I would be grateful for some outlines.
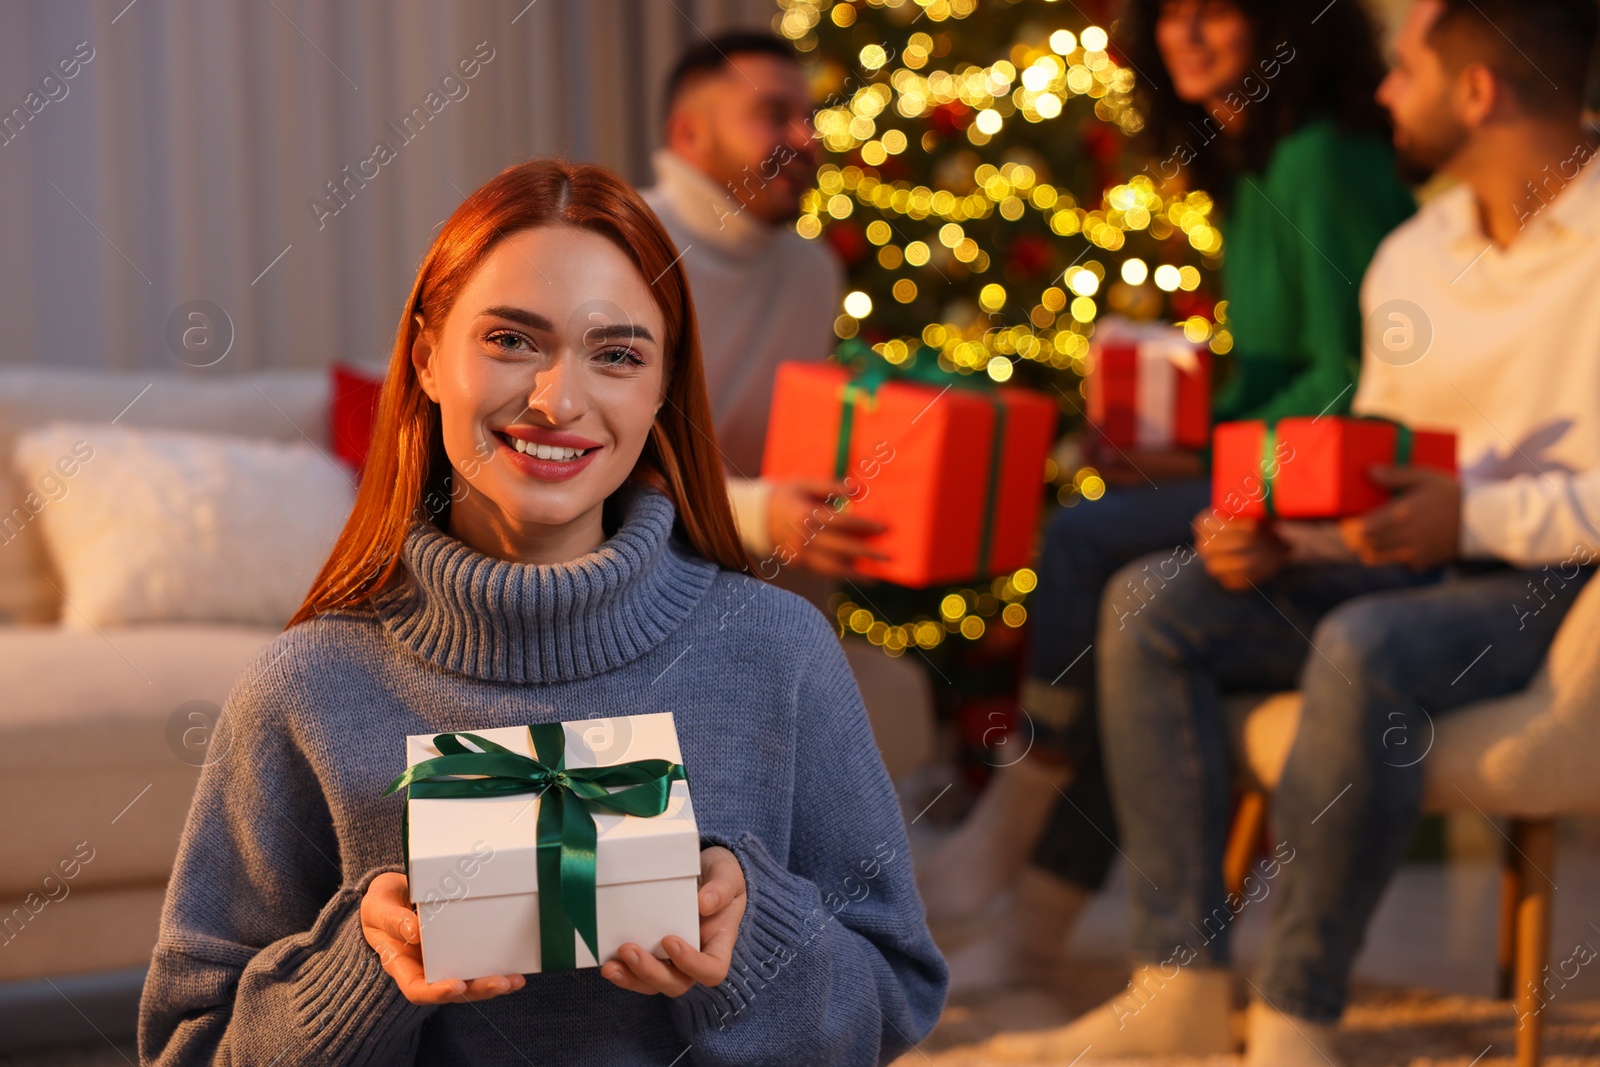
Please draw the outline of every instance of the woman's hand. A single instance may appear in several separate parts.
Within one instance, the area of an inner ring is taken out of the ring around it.
[[[715,846],[702,850],[698,902],[700,914],[700,950],[696,950],[681,938],[670,935],[662,940],[670,959],[662,961],[634,942],[623,943],[616,957],[602,965],[601,974],[618,986],[638,993],[680,996],[697,982],[711,987],[720,984],[726,978],[738,929],[747,903],[745,879],[738,859],[726,848]]]
[[[526,978],[520,974],[482,977],[466,981],[454,979],[428,983],[424,977],[417,917],[408,903],[408,882],[405,874],[386,872],[373,879],[362,900],[359,917],[366,940],[377,953],[382,966],[410,1002],[417,1004],[440,1004],[454,1002],[485,1000],[523,988]]]
[[[1196,547],[1207,571],[1223,588],[1237,592],[1246,590],[1277,575],[1289,561],[1289,546],[1276,534],[1270,521],[1239,517],[1231,517],[1219,528],[1215,526],[1215,516],[1209,509],[1199,513],[1194,520]]]

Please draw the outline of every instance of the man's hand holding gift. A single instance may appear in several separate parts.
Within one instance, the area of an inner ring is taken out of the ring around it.
[[[718,845],[701,851],[701,882],[698,893],[701,950],[696,950],[681,938],[670,935],[662,940],[670,959],[662,961],[634,942],[624,943],[616,957],[602,965],[601,974],[619,987],[643,994],[663,994],[677,998],[698,982],[709,987],[718,985],[727,978],[736,937],[747,903],[746,884],[740,863],[731,851]]]
[[[1412,430],[1390,420],[1370,417],[1285,418],[1272,425],[1256,420],[1220,424],[1213,438],[1213,508],[1196,518],[1196,545],[1209,573],[1227,589],[1245,589],[1277,573],[1292,558],[1303,559],[1331,548],[1330,557],[1348,553],[1366,566],[1402,565],[1422,571],[1458,557],[1463,493],[1455,471],[1456,438],[1451,431]],[[1276,528],[1278,520],[1328,525]]]
[[[1044,469],[1061,414],[1055,399],[1031,390],[996,383],[986,375],[961,375],[941,369],[939,351],[927,345],[896,365],[854,338],[841,344],[839,358],[828,363],[789,362],[778,367],[760,478],[771,486],[764,518],[779,569],[792,563],[825,576],[864,577],[915,588],[958,583],[1023,567],[1030,559],[1042,497],[1036,477],[1006,475]],[[762,578],[776,577],[769,561],[763,561]]]
[[[1370,474],[1375,482],[1395,495],[1389,500],[1364,513],[1339,520],[1339,537],[1359,561],[1368,566],[1403,565],[1415,570],[1425,570],[1448,562],[1458,557],[1462,499],[1460,482],[1448,472],[1418,467],[1376,467]],[[1252,518],[1230,518],[1218,529],[1216,515],[1209,509],[1196,517],[1196,548],[1211,576],[1229,590],[1247,589],[1276,575],[1289,560],[1290,548],[1276,532],[1271,521]]]
[[[1458,557],[1462,499],[1460,482],[1447,472],[1421,467],[1376,467],[1370,473],[1375,482],[1396,495],[1367,513],[1343,519],[1338,526],[1344,543],[1364,563],[1370,566],[1399,564],[1421,571],[1447,562]]]
[[[828,577],[855,576],[859,559],[886,560],[889,556],[874,545],[874,538],[887,528],[882,524],[849,513],[848,506],[837,507],[849,499],[846,486],[841,482],[819,479],[791,479],[778,481],[773,485],[768,506],[768,533],[773,544],[786,549],[792,559],[804,568]]]

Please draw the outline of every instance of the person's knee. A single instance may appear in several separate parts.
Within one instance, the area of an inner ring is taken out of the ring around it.
[[[1221,592],[1198,564],[1180,565],[1169,551],[1135,560],[1115,573],[1103,596],[1096,638],[1100,699],[1097,708],[1107,759],[1125,764],[1124,774],[1136,776],[1145,772],[1135,753],[1148,751],[1148,736],[1178,729],[1187,711],[1180,700],[1147,700],[1153,680],[1165,678],[1170,685],[1178,673],[1200,668],[1205,635],[1193,622],[1209,614],[1208,598]]]
[[[1414,767],[1433,746],[1433,723],[1426,710],[1412,698],[1416,640],[1429,638],[1426,630],[1380,597],[1363,597],[1340,606],[1326,616],[1312,634],[1313,649],[1305,664],[1302,686],[1311,713],[1302,717],[1301,727],[1327,776],[1349,778],[1357,775],[1359,767],[1381,763],[1393,769],[1384,780],[1399,783],[1396,773]]]
[[[1221,591],[1193,558],[1192,549],[1183,548],[1139,558],[1115,572],[1102,595],[1096,636],[1099,669],[1110,672],[1113,678],[1129,682],[1155,663],[1189,663],[1194,657],[1192,621],[1206,616],[1206,601]]]
[[[1204,591],[1200,588],[1210,581],[1195,561],[1193,549],[1179,545],[1170,551],[1152,554],[1133,561],[1112,574],[1102,597],[1099,630],[1102,640],[1132,631],[1136,637],[1186,609]]]
[[[1152,604],[1159,589],[1145,589],[1144,584],[1144,571],[1147,561],[1140,559],[1126,565],[1114,572],[1107,584],[1101,599],[1098,631],[1102,645],[1149,621],[1144,610]]]
[[[1409,644],[1405,626],[1392,605],[1386,605],[1377,597],[1362,597],[1342,604],[1323,618],[1312,634],[1313,653],[1307,662],[1308,676],[1325,669],[1334,671],[1345,685],[1369,685],[1398,680],[1405,669],[1405,651]]]

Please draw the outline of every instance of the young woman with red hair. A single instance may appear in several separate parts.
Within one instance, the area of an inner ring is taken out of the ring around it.
[[[886,1062],[930,1031],[942,1005],[948,975],[925,927],[900,814],[837,637],[814,607],[747,574],[716,452],[692,304],[676,250],[653,213],[624,182],[602,168],[539,159],[508,169],[471,195],[446,222],[422,264],[403,313],[355,509],[298,614],[239,681],[225,707],[230,747],[204,769],[181,843],[141,1009],[140,1052],[144,1063],[867,1064]],[[702,838],[700,949],[668,936],[665,961],[632,943],[597,968],[426,983],[401,852],[402,796],[384,796],[406,736],[658,711],[674,712]]]

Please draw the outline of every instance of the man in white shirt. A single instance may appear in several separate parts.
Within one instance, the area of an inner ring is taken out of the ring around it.
[[[1196,521],[1198,557],[1147,557],[1113,578],[1099,626],[1104,746],[1130,877],[1136,969],[1129,993],[1017,1051],[1087,1057],[1230,1052],[1228,939],[1243,902],[1224,893],[1221,871],[1232,779],[1221,702],[1225,692],[1301,688],[1301,721],[1273,802],[1274,853],[1246,882],[1249,902],[1274,897],[1271,927],[1248,1021],[1248,1067],[1322,1067],[1339,1062],[1330,1041],[1347,999],[1351,967],[1379,898],[1398,868],[1420,817],[1424,757],[1436,718],[1468,704],[1526,687],[1600,552],[1600,165],[1584,166],[1596,151],[1595,132],[1582,121],[1584,78],[1600,27],[1594,0],[1417,0],[1396,40],[1397,63],[1380,89],[1403,160],[1457,181],[1384,241],[1364,278],[1362,300],[1369,331],[1354,411],[1457,434],[1459,478],[1409,467],[1376,468],[1371,476],[1395,494],[1375,511],[1320,529],[1202,514]]]
[[[757,558],[770,558],[779,544],[787,547],[801,566],[824,575],[847,574],[857,556],[876,553],[867,540],[882,527],[833,510],[826,501],[843,494],[842,484],[802,481],[774,484],[758,478],[776,368],[784,360],[822,361],[837,343],[832,324],[840,312],[844,275],[840,264],[822,243],[800,237],[793,227],[802,195],[814,182],[817,163],[810,94],[804,70],[791,44],[767,32],[735,31],[706,41],[684,54],[668,80],[666,110],[666,145],[653,155],[657,185],[642,192],[680,248],[691,285],[715,425],[742,539]],[[819,525],[814,516],[827,516],[821,532],[805,536]]]

